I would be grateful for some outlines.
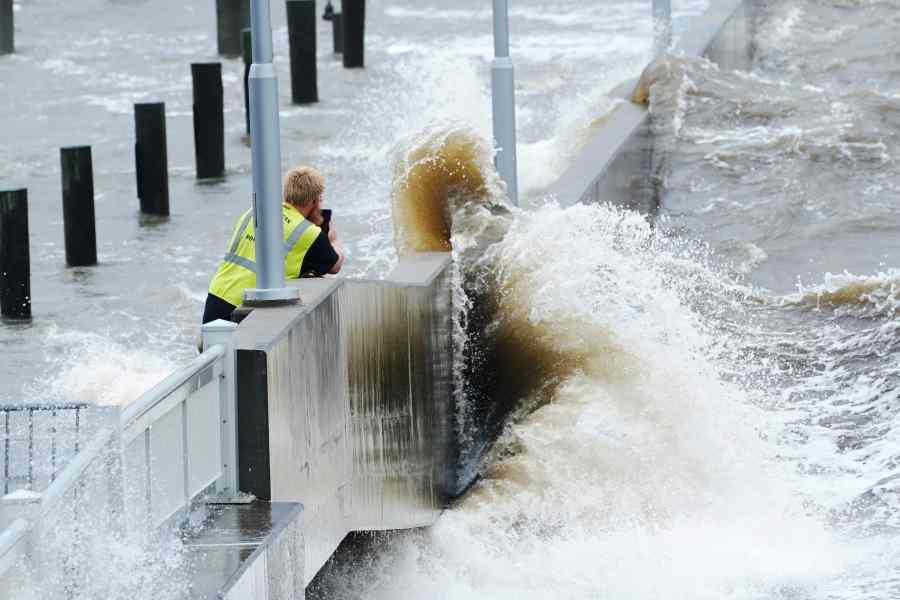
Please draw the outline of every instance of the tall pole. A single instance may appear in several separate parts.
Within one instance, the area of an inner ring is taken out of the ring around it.
[[[257,288],[245,290],[244,302],[253,305],[275,302],[296,301],[299,297],[298,290],[285,287],[283,235],[279,107],[277,77],[273,63],[273,49],[269,0],[252,0],[251,11],[252,46],[252,63],[248,77],[253,191],[252,197],[255,237]]]
[[[509,52],[508,0],[493,0],[493,14],[495,57],[491,69],[494,136],[498,149],[495,159],[495,165],[500,176],[506,184],[509,197],[514,205],[518,205],[516,141],[515,95],[514,84],[514,68]]]
[[[671,0],[653,0],[652,5],[653,27],[653,59],[657,58],[668,51],[672,40],[672,23]]]

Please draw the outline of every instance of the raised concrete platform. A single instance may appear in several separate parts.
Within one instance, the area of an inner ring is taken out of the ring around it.
[[[297,503],[271,503],[257,501],[242,505],[208,505],[209,517],[201,528],[186,535],[183,542],[188,553],[183,572],[191,587],[191,597],[200,600],[294,600],[304,598],[305,582],[303,575],[303,537],[302,508]]]
[[[308,583],[350,531],[421,527],[433,523],[444,506],[448,491],[456,487],[452,381],[453,349],[449,254],[434,253],[402,258],[394,274],[385,281],[314,279],[290,282],[299,289],[304,304],[253,310],[236,331],[239,474],[241,490],[274,502],[299,502],[305,507],[305,578]]]

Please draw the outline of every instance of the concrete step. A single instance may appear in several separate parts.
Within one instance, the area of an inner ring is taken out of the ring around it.
[[[188,555],[185,566],[192,584],[191,598],[199,599],[252,600],[295,600],[304,598],[304,548],[301,505],[296,503],[273,503],[255,501],[249,504],[205,505],[208,514],[199,528],[185,531],[184,542]]]

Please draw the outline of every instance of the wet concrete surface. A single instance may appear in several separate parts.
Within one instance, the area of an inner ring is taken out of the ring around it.
[[[202,526],[189,532],[184,539],[185,549],[190,553],[184,567],[189,571],[192,584],[191,598],[199,599],[233,597],[231,592],[254,567],[254,563],[269,551],[282,535],[288,535],[287,528],[301,519],[302,507],[295,503],[272,503],[256,501],[248,504],[208,505],[209,514]]]

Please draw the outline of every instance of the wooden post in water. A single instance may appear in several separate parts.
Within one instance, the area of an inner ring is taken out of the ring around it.
[[[333,53],[338,55],[343,53],[344,40],[343,25],[343,13],[334,13],[332,17],[333,43]]]
[[[317,18],[315,0],[286,0],[290,59],[292,100],[293,104],[305,104],[318,102],[316,51],[316,22]]]
[[[67,265],[72,267],[96,265],[97,261],[93,175],[92,170],[92,156],[90,146],[61,148],[61,159],[62,190],[65,245]]]
[[[137,188],[141,212],[147,214],[165,216],[169,216],[169,201],[165,109],[165,103],[139,103],[134,105],[135,117],[135,152]]]
[[[0,55],[6,54],[10,54],[14,52],[14,21],[13,0],[0,0]]]
[[[27,194],[26,189],[0,191],[0,313],[4,317],[14,319],[31,319],[30,267]]]
[[[241,31],[250,27],[250,0],[216,0],[217,30],[217,37],[218,53],[223,56],[232,57],[240,56],[242,48]]]
[[[249,138],[250,132],[249,84],[249,74],[252,63],[252,30],[248,28],[242,30],[242,44],[244,68],[243,80],[244,100],[245,114],[246,134]]]
[[[197,179],[211,179],[223,177],[225,168],[224,143],[224,107],[221,63],[193,63],[191,67],[193,94],[193,118],[195,149]]]
[[[364,42],[365,20],[365,0],[343,0],[343,35],[344,39],[343,50],[343,64],[345,68],[364,68]]]

